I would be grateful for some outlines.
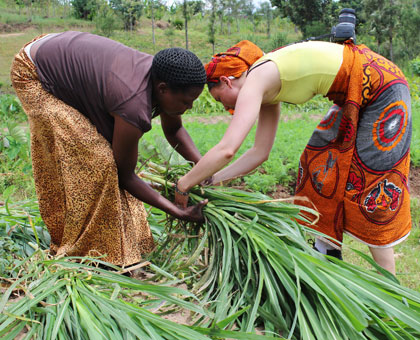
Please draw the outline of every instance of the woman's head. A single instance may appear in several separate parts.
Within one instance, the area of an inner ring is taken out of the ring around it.
[[[258,46],[247,40],[243,40],[230,48],[225,52],[219,53],[213,56],[211,61],[205,65],[208,86],[210,92],[215,99],[221,102],[227,110],[232,111],[234,107],[234,102],[239,92],[239,90],[246,72],[258,59],[262,57],[264,53]]]
[[[230,48],[225,52],[219,53],[213,56],[211,61],[204,66],[206,71],[207,83],[215,83],[219,82],[221,76],[232,77],[238,78],[251,67],[250,66],[263,56],[263,51],[258,46],[247,40],[243,40]]]
[[[206,73],[202,63],[195,54],[187,50],[180,48],[169,48],[160,51],[154,56],[151,69],[154,86],[154,94],[161,109],[168,114],[182,114],[186,109],[191,108],[193,101],[199,96],[203,89],[206,82]]]

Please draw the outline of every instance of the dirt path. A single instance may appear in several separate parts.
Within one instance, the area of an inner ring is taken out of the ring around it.
[[[2,33],[0,34],[0,38],[9,37],[20,36],[24,34],[25,33],[19,32],[21,33]]]

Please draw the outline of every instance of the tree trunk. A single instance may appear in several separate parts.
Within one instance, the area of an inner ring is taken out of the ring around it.
[[[151,8],[152,24],[152,33],[153,47],[155,51],[155,44],[156,46],[155,37],[155,25],[154,20],[155,22],[154,17],[154,1],[152,1],[151,4],[152,7]]]
[[[390,54],[390,60],[393,61],[394,61],[393,58],[393,43],[392,34],[389,41],[390,45],[390,52],[389,50]]]
[[[184,0],[184,6],[183,11],[184,9],[185,28],[185,34],[186,46],[186,50],[188,50],[188,19],[187,4],[187,0]]]

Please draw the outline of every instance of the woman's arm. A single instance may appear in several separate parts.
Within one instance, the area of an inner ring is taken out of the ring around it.
[[[177,152],[187,160],[196,163],[200,160],[201,156],[200,152],[195,145],[187,131],[183,126],[181,116],[173,116],[162,113],[160,115],[161,119],[161,123],[162,129],[168,142],[172,145]]]
[[[254,146],[243,154],[243,155],[232,164],[216,173],[213,177],[213,183],[216,184],[248,173],[256,168],[261,164],[268,159],[271,150],[275,139],[280,113],[280,104],[275,105],[270,105],[262,106],[259,116],[257,130],[256,132]]]
[[[230,124],[221,141],[215,146],[207,152],[188,174],[179,179],[178,184],[178,189],[185,192],[194,186],[213,175],[231,161],[254,124],[260,111],[262,97],[262,93],[257,90],[256,86],[248,85],[246,81],[239,94],[235,108],[235,114]]]
[[[126,190],[132,195],[138,199],[162,210],[178,218],[193,221],[199,221],[203,220],[202,207],[208,202],[204,201],[199,203],[198,205],[189,207],[185,209],[181,209],[155,191],[145,182],[140,179],[135,173],[135,168],[137,163],[138,151],[138,140],[144,135],[142,131],[125,121],[119,115],[114,115],[115,120],[112,147],[114,156],[118,170],[119,184],[121,188]]]
[[[277,67],[274,63],[269,62],[251,71],[240,90],[235,107],[235,113],[231,122],[221,141],[217,145],[207,152],[191,171],[178,180],[178,189],[183,192],[187,192],[191,188],[197,184],[208,178],[220,170],[231,161],[251,129],[259,115],[262,103],[269,103],[281,89],[281,82]]]

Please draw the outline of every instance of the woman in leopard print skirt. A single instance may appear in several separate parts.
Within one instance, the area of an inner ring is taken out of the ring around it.
[[[137,161],[138,142],[142,135],[151,129],[151,119],[160,114],[162,128],[168,140],[185,159],[197,163],[201,156],[182,124],[181,114],[192,105],[203,89],[206,79],[203,65],[193,53],[179,48],[166,49],[153,56],[134,50],[112,40],[80,31],[43,35],[25,45],[15,57],[11,72],[13,86],[29,119],[31,134],[31,149],[35,183],[41,215],[51,235],[51,252],[59,255],[82,256],[103,256],[103,260],[118,265],[126,266],[140,261],[141,255],[151,251],[154,245],[143,202],[153,205],[178,218],[193,221],[203,220],[202,208],[206,201],[183,210],[167,200],[139,178],[134,172]]]

